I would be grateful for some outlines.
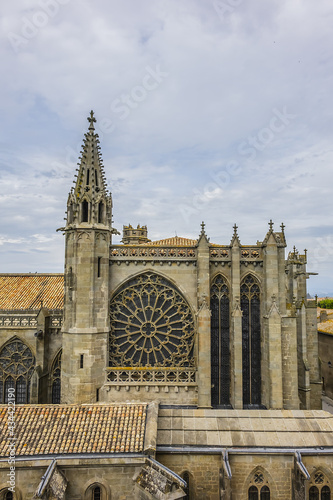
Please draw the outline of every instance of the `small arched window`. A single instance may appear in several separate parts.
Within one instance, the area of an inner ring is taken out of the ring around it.
[[[104,221],[104,206],[103,202],[99,202],[98,207],[98,223],[103,223]]]
[[[182,475],[183,478],[187,485],[186,488],[183,488],[184,494],[185,492],[185,497],[183,497],[183,500],[189,500],[190,498],[190,476],[188,472],[184,472]]]
[[[248,491],[248,500],[259,500],[258,493],[258,488],[255,486],[251,486]]]
[[[99,486],[95,486],[97,487],[94,487],[92,496],[92,500],[101,500],[101,488]]]
[[[321,491],[321,500],[331,500],[331,492],[329,487],[328,486],[324,486]]]
[[[309,500],[319,500],[319,491],[317,487],[316,486],[312,486],[309,491]]]
[[[84,200],[81,205],[81,222],[88,222],[89,214],[89,206],[88,201]]]
[[[6,493],[5,500],[13,500],[13,493],[10,491],[9,491]]]

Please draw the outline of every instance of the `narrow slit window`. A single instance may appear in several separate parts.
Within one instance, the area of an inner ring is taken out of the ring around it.
[[[89,185],[90,175],[90,169],[87,169],[86,184],[87,185]]]
[[[95,170],[95,184],[97,188],[98,186],[98,179],[97,170]]]
[[[88,222],[89,206],[87,201],[85,199],[82,203],[82,214],[81,221],[84,222]]]
[[[80,356],[80,369],[82,369],[84,365],[84,356],[82,353]]]
[[[99,202],[98,209],[98,223],[102,223],[104,218],[103,216],[104,210],[104,206],[103,202]]]
[[[97,277],[101,277],[101,263],[102,257],[98,257],[97,266]]]

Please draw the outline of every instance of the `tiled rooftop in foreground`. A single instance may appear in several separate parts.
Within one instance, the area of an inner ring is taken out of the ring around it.
[[[146,423],[147,404],[97,404],[93,405],[28,405],[16,406],[15,417],[16,456],[92,453],[141,453],[143,449]],[[7,421],[8,407],[3,405],[0,408],[0,457],[8,456],[8,438]]]

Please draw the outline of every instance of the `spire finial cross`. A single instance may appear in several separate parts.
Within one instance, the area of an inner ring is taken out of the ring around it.
[[[90,115],[87,119],[89,121],[90,125],[89,129],[90,128],[92,127],[93,129],[93,123],[96,122],[96,119],[95,119],[93,110],[91,110]]]
[[[205,232],[205,225],[204,221],[202,221],[201,226],[201,234],[204,234]]]
[[[269,223],[269,227],[271,232],[273,229],[274,222],[273,224],[272,220],[272,218]]]
[[[285,226],[283,222],[282,222],[280,227],[281,227],[282,232],[284,232]]]
[[[234,231],[234,234],[237,235],[237,231],[238,227],[236,224],[236,222],[233,227]]]

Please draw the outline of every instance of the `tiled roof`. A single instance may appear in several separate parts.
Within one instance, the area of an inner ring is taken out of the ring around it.
[[[33,309],[38,310],[42,306],[48,309],[62,309],[64,298],[64,278],[63,274],[41,274],[0,274],[0,309],[12,310],[27,309]]]
[[[174,237],[168,238],[151,242],[149,243],[145,243],[145,245],[170,246],[193,246],[197,245],[198,241],[194,239],[185,238],[176,236]]]
[[[93,405],[30,405],[16,406],[15,415],[15,436],[16,456],[65,454],[80,453],[115,453],[124,452],[135,453],[143,451],[146,419],[146,404],[108,404],[102,405],[97,404]],[[8,456],[8,450],[9,442],[7,424],[8,407],[3,405],[0,408],[0,457]]]
[[[317,328],[319,332],[325,332],[323,333],[333,334],[333,320],[331,319],[321,323],[318,323]]]
[[[205,410],[189,409],[160,409],[158,423],[157,446],[211,446],[234,447],[301,447],[333,447],[333,415],[321,410],[219,410],[209,409]]]

